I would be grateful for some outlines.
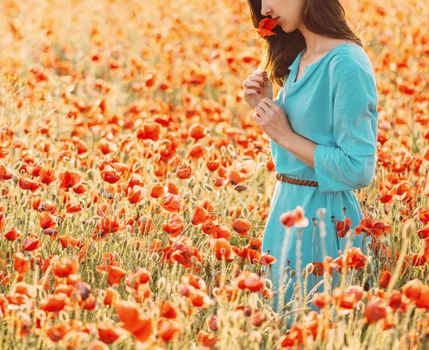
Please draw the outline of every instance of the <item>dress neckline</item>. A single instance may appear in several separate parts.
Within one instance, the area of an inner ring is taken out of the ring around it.
[[[306,50],[306,48],[305,48],[297,55],[296,60],[297,61],[296,68],[294,72],[294,76],[293,83],[298,83],[304,76],[311,67],[317,64],[323,60],[327,57],[333,52],[337,50],[339,48],[348,45],[357,45],[354,43],[343,43],[336,46],[331,49],[316,61],[305,66],[304,71],[304,73],[301,78],[297,81],[296,79],[298,75],[299,65],[300,67],[302,57],[304,54]]]
[[[303,76],[297,81],[295,81],[298,73],[298,69],[300,61],[302,56],[305,51],[305,47],[301,52],[299,52],[292,64],[288,68],[290,72],[289,76],[285,84],[286,95],[289,96],[298,91],[300,87],[304,84],[306,80],[310,78],[314,70],[331,56],[342,48],[349,46],[354,46],[359,48],[360,46],[354,43],[342,43],[331,49],[327,53],[314,63],[310,64],[305,67]]]

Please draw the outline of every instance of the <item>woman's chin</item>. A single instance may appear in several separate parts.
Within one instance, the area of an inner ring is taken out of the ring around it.
[[[284,32],[287,32],[285,33],[289,32],[287,24],[283,24],[285,23],[281,24],[280,25],[280,26]]]
[[[284,25],[281,25],[281,27],[283,31],[283,32],[287,33],[291,33],[295,31],[296,30],[298,29],[296,28],[291,27],[286,24],[282,24]]]

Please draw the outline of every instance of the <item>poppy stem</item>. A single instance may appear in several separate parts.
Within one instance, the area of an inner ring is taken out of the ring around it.
[[[298,228],[297,238],[296,253],[297,259],[297,263],[296,270],[297,274],[298,290],[298,294],[299,302],[301,302],[303,297],[302,293],[303,291],[302,281],[301,264],[301,256],[302,236],[303,232],[302,228]]]
[[[317,212],[319,219],[319,226],[321,241],[322,248],[323,268],[323,276],[324,290],[325,304],[323,310],[323,315],[329,315],[329,299],[331,284],[331,276],[329,272],[329,265],[327,257],[326,238],[326,224],[325,220],[326,212],[326,208],[320,208]],[[324,327],[327,327],[328,317],[324,317]]]
[[[283,300],[285,291],[283,291],[282,287],[284,280],[284,274],[286,258],[286,254],[290,233],[291,235],[291,228],[287,226],[285,228],[285,237],[284,237],[282,246],[280,264],[279,269],[278,294],[279,292],[277,304],[280,307],[276,310],[280,310],[283,305]]]
[[[398,259],[393,273],[386,291],[386,293],[390,293],[395,285],[397,280],[402,272],[402,266],[404,261],[407,254],[408,244],[411,236],[411,232],[415,232],[416,228],[414,220],[409,219],[404,225],[402,231],[402,237],[403,239],[401,252]]]

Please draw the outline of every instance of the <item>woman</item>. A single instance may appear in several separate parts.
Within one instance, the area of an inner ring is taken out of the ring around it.
[[[243,84],[245,101],[255,108],[254,119],[269,137],[272,155],[275,166],[277,182],[262,240],[262,251],[275,257],[277,261],[272,265],[271,276],[275,293],[279,288],[279,271],[289,265],[290,272],[297,269],[297,246],[298,230],[294,228],[288,238],[285,251],[287,258],[286,266],[280,266],[282,248],[285,237],[285,228],[280,222],[281,214],[301,206],[309,222],[308,226],[302,229],[300,259],[302,270],[310,263],[323,261],[320,231],[320,208],[325,208],[326,242],[327,255],[337,258],[340,250],[344,252],[348,238],[352,246],[361,248],[363,254],[369,254],[370,237],[355,234],[354,228],[359,224],[363,214],[353,190],[369,186],[375,174],[378,114],[377,110],[378,96],[373,68],[360,40],[347,25],[344,9],[338,0],[248,0],[255,28],[264,17],[278,19],[279,25],[272,30],[278,34],[267,38],[266,68],[270,73],[270,78],[282,86],[274,102],[271,81],[264,71],[255,71]],[[343,221],[347,216],[352,222],[351,228],[343,238],[336,233],[336,221]],[[286,290],[284,303],[291,301],[298,276],[288,273],[293,285]],[[307,293],[324,277],[309,274]],[[278,308],[278,294],[274,294],[274,308]],[[334,275],[333,287],[340,277]],[[316,291],[323,291],[323,283]]]

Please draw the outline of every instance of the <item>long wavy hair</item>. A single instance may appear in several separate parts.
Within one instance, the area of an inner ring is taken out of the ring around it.
[[[359,46],[363,47],[362,41],[350,28],[345,18],[345,10],[338,0],[305,0],[302,16],[304,25],[312,32],[328,37],[349,40],[354,42]],[[289,72],[288,68],[299,54],[306,46],[304,37],[298,29],[290,33],[285,33],[279,25],[272,30],[278,35],[265,37],[264,54],[262,61],[263,69],[267,71],[269,78],[281,87]],[[253,24],[256,29],[261,20],[266,17],[261,15],[261,0],[248,0]]]

